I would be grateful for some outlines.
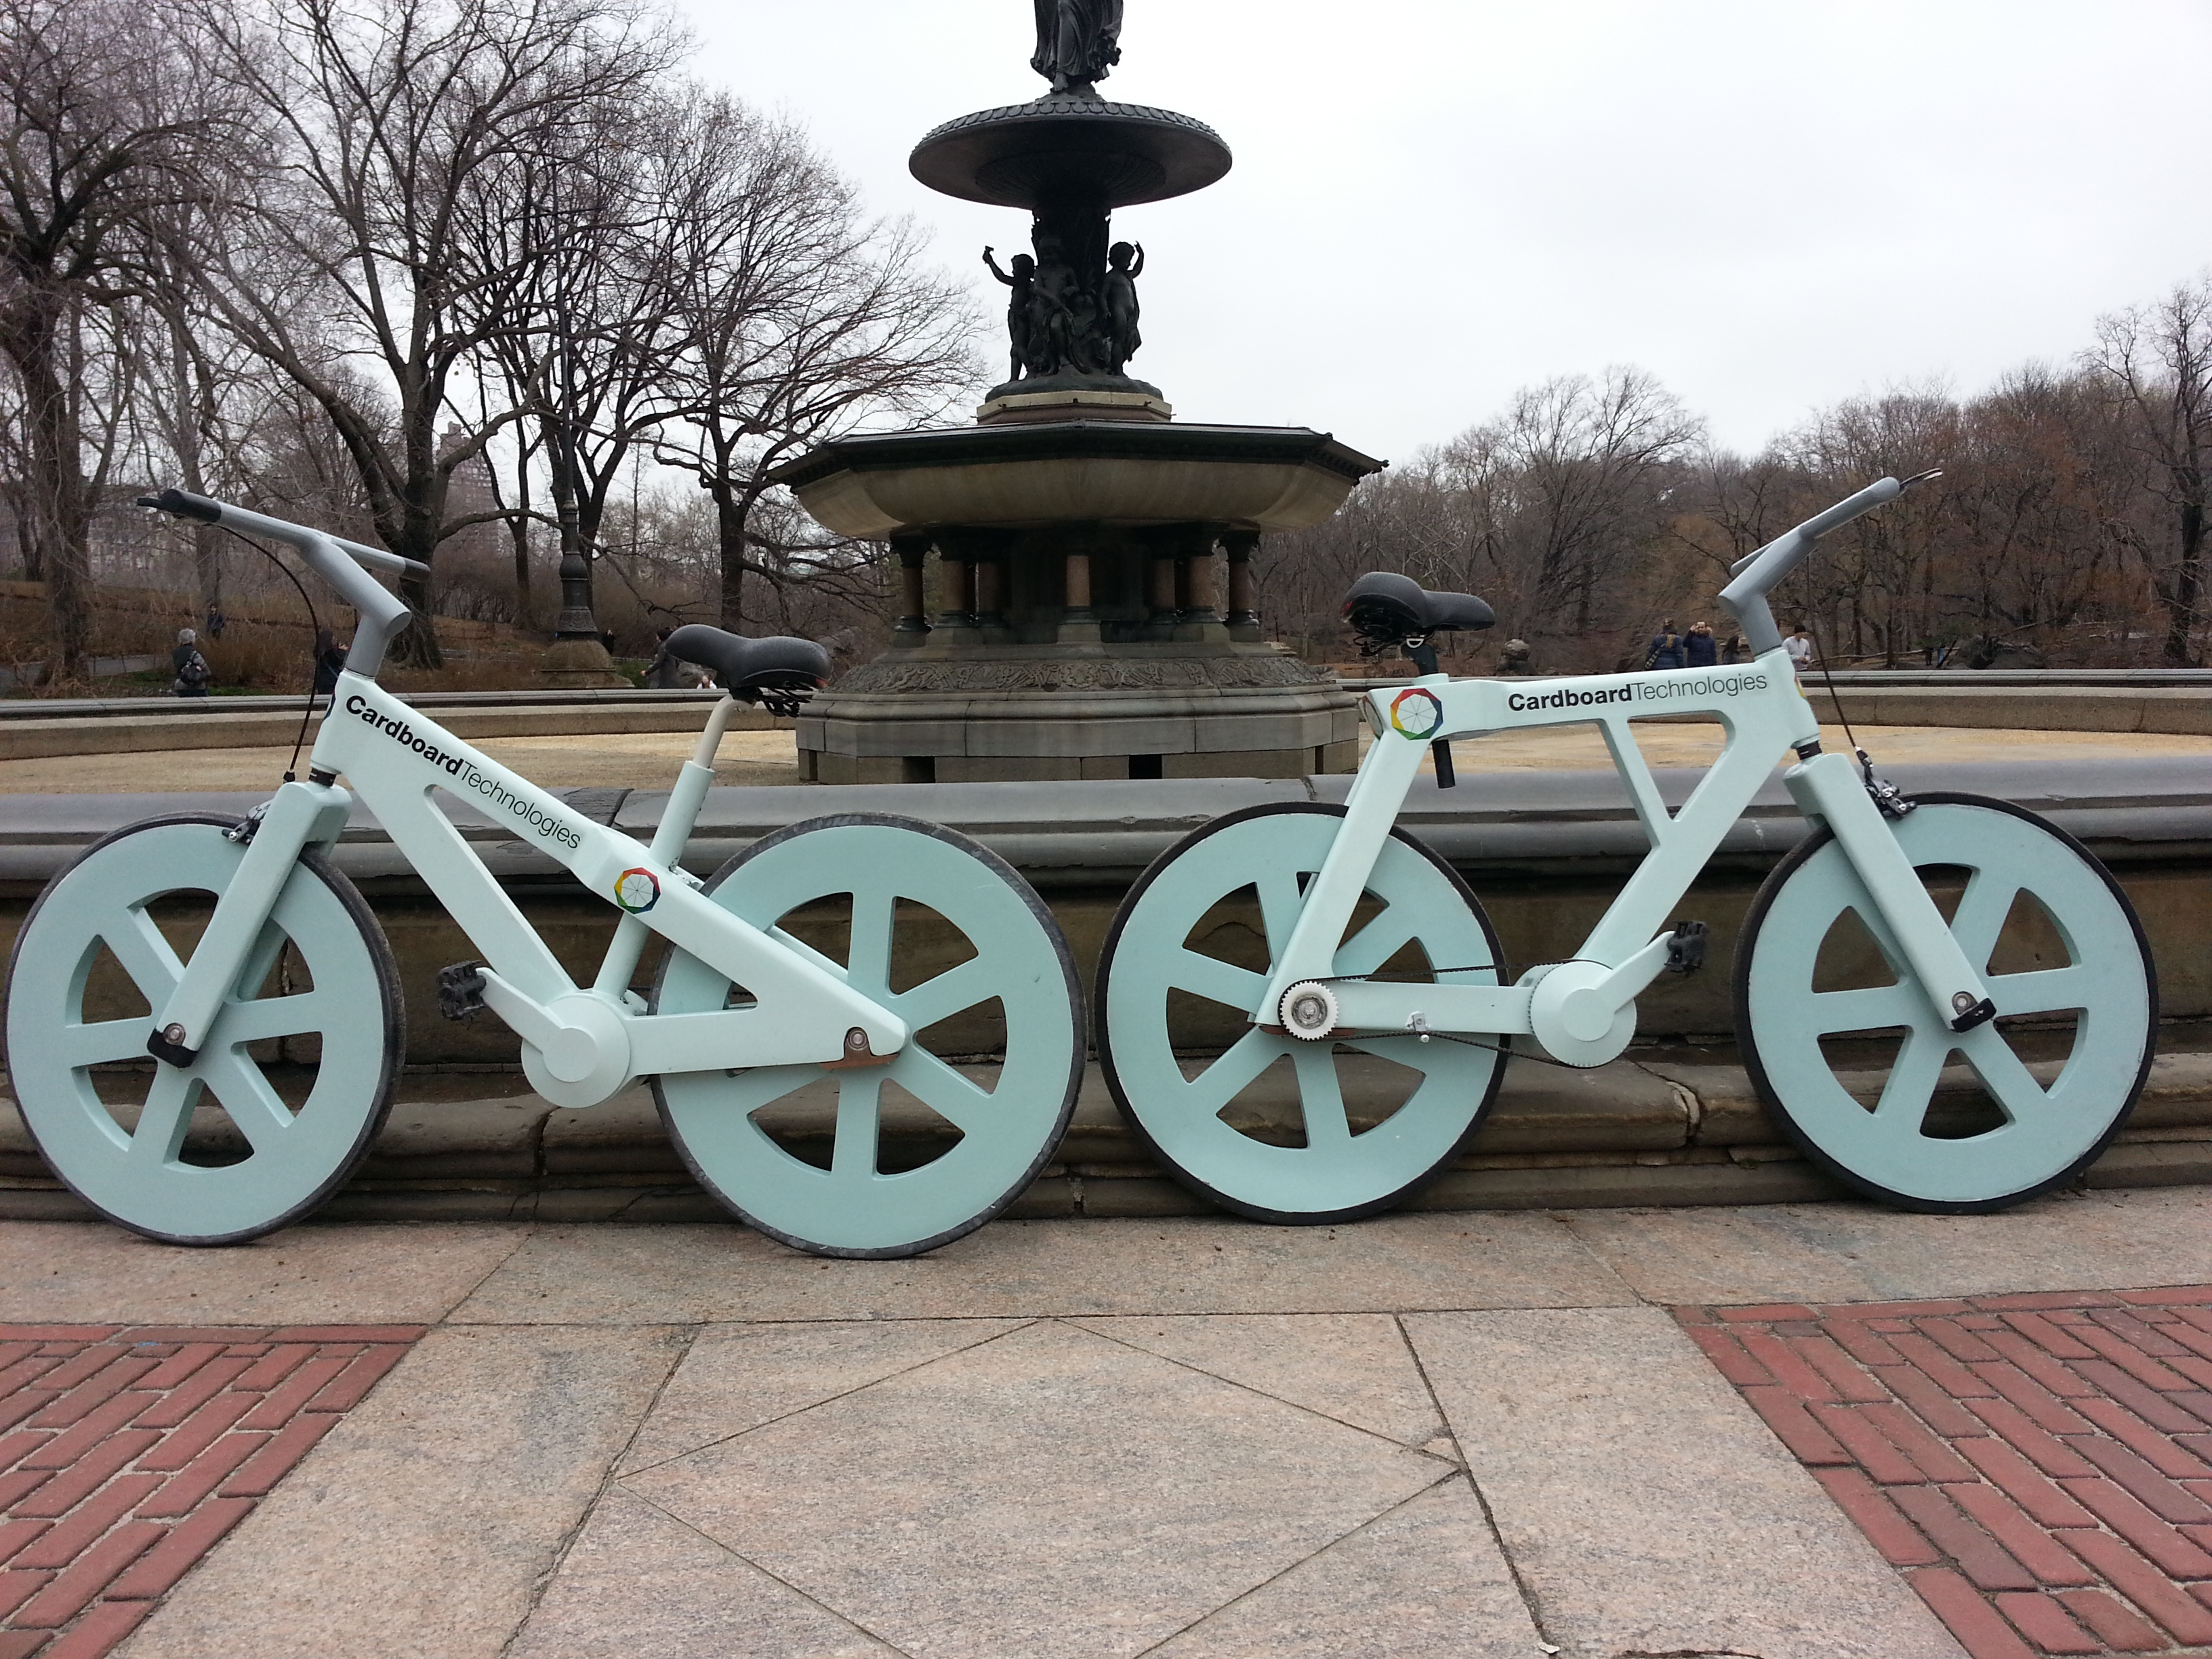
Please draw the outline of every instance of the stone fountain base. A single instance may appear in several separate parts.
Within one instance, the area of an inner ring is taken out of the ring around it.
[[[1331,678],[1267,643],[1224,640],[1165,641],[1103,648],[1095,645],[1009,647],[940,642],[933,635],[927,645],[895,651],[852,672],[808,708],[797,725],[802,779],[825,783],[997,781],[1197,777],[1291,777],[1351,770],[1357,763],[1358,714],[1354,697]]]

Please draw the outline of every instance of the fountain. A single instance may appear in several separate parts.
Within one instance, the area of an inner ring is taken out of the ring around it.
[[[1039,38],[1032,65],[1052,86],[1038,100],[966,115],[926,135],[908,163],[918,180],[950,196],[1030,211],[1032,252],[984,260],[1008,292],[1009,378],[986,394],[973,426],[854,436],[825,443],[772,472],[825,527],[850,537],[888,540],[899,562],[902,609],[889,652],[848,674],[811,707],[798,725],[802,775],[822,782],[964,781],[1187,776],[1289,776],[1350,769],[1357,759],[1355,702],[1334,679],[1264,640],[1255,605],[1254,561],[1262,536],[1321,523],[1382,464],[1311,428],[1178,423],[1159,388],[1127,373],[1141,344],[1137,284],[1146,267],[1142,245],[1111,239],[1113,210],[1202,190],[1228,173],[1231,155],[1218,133],[1188,115],[1105,100],[1095,87],[1118,59],[1121,0],[1036,0]]]

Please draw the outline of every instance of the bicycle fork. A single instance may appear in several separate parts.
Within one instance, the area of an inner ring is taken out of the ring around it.
[[[1990,1020],[1997,1012],[1981,975],[1969,960],[1905,854],[1890,823],[1868,794],[1849,760],[1838,754],[1823,754],[1793,765],[1784,773],[1784,781],[1803,814],[1830,829],[1889,927],[1941,1021],[1952,1032],[1964,1033]]]
[[[215,911],[167,1004],[156,1012],[146,1050],[160,1060],[183,1068],[193,1065],[225,1000],[240,979],[304,849],[335,843],[349,816],[352,796],[334,785],[294,781],[283,784],[264,810],[228,834],[246,842],[246,854],[235,876],[217,900]]]

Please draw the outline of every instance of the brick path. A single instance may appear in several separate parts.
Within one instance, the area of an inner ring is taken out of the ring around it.
[[[251,1329],[0,1325],[0,1659],[95,1659],[118,1644],[155,1604],[404,1354],[423,1328],[381,1326]]]
[[[2202,1652],[2212,1638],[2212,1286],[2130,1292],[2042,1293],[1896,1304],[1678,1310],[1686,1330],[1891,1563],[1899,1569],[1976,1659],[2027,1659],[2033,1655]]]

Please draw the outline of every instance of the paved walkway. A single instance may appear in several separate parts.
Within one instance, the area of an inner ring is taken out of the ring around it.
[[[0,1589],[22,1592],[0,1623],[0,1659],[178,1656],[581,1659],[1491,1659],[1492,1655],[1874,1659],[2202,1650],[2211,1637],[2212,1206],[2197,1188],[2053,1197],[2000,1218],[1924,1218],[1843,1204],[1699,1210],[1401,1215],[1338,1229],[1285,1230],[1224,1220],[1000,1223],[920,1261],[817,1261],[730,1226],[304,1226],[238,1251],[181,1253],[91,1224],[0,1225]]]
[[[275,785],[292,752],[286,749],[200,749],[0,760],[0,794],[244,790]],[[1885,763],[2003,760],[2060,764],[2085,757],[2212,758],[2212,737],[2180,734],[1861,726],[1856,735]],[[479,738],[475,746],[545,787],[602,787],[665,789],[696,745],[696,736],[682,732]],[[1612,761],[1595,727],[1577,726],[1493,736],[1455,745],[1455,766],[1462,772],[1534,770],[1611,770]],[[717,757],[717,781],[728,787],[798,783],[795,733],[787,727],[729,732]],[[1648,762],[1655,767],[1704,767],[1717,757],[1723,737],[1718,726],[1644,721],[1637,734]],[[1828,745],[1849,750],[1841,726],[1823,727]]]

